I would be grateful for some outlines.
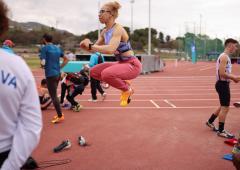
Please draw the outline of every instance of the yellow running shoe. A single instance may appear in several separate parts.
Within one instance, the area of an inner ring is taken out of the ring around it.
[[[126,106],[131,102],[131,95],[133,94],[133,90],[131,88],[127,91],[122,92],[121,96],[121,100],[120,105],[121,106],[125,107]]]
[[[55,123],[59,123],[63,121],[64,120],[64,116],[63,113],[61,117],[55,116],[54,117],[52,121],[50,122]]]
[[[131,86],[131,81],[129,80],[124,80],[127,85],[129,86]],[[124,100],[122,98],[124,92],[122,91],[121,93],[120,100]],[[128,87],[130,88],[132,87]],[[129,103],[130,103],[130,102],[129,101]]]
[[[55,115],[53,118],[54,119],[55,119],[59,116],[57,115]],[[63,116],[65,115],[63,114],[62,114]]]

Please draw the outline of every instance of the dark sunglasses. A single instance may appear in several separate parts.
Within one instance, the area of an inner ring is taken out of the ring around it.
[[[111,11],[104,10],[100,10],[99,13],[100,14],[104,14],[102,13],[109,12],[110,14]]]

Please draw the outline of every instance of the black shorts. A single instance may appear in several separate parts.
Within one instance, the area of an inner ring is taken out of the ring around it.
[[[47,108],[52,102],[51,97],[47,97],[39,96],[40,103],[41,105],[41,109],[43,110],[47,109]]]
[[[219,96],[219,98],[221,106],[229,106],[230,104],[230,91],[229,82],[225,81],[222,81],[218,80],[215,85],[216,90]]]
[[[7,158],[10,151],[6,151],[1,153],[0,154],[0,167],[1,169],[2,165]]]

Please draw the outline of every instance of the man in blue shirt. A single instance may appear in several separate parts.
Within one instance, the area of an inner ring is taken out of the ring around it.
[[[91,84],[91,92],[92,98],[88,101],[97,102],[97,90],[99,91],[101,95],[103,100],[105,99],[106,95],[106,94],[103,90],[100,84],[100,81],[95,79],[92,77],[90,78]],[[90,62],[89,64],[90,68],[91,68],[96,65],[104,62],[104,58],[102,54],[98,52],[97,52],[93,54],[92,54],[90,58]]]
[[[45,75],[46,77],[48,90],[53,103],[57,113],[57,116],[54,116],[52,123],[56,123],[60,122],[64,120],[64,116],[62,113],[59,100],[57,96],[57,91],[58,83],[60,79],[60,69],[65,66],[68,62],[68,60],[66,56],[65,58],[63,51],[58,47],[52,43],[53,38],[52,37],[52,36],[48,34],[44,34],[43,37],[43,43],[46,45],[41,49],[40,56],[42,66],[45,68]],[[62,58],[64,59],[60,67],[60,57],[64,57]]]
[[[12,48],[13,48],[15,44],[10,40],[5,40],[3,44],[2,49],[8,52],[9,53],[14,54],[14,52]]]

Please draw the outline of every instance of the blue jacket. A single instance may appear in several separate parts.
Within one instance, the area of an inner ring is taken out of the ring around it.
[[[104,56],[103,55],[98,52],[97,52],[93,54],[92,54],[90,58],[89,66],[92,67],[98,64],[99,64],[98,61],[98,57],[101,55],[102,59],[102,62],[106,61],[104,60]]]

